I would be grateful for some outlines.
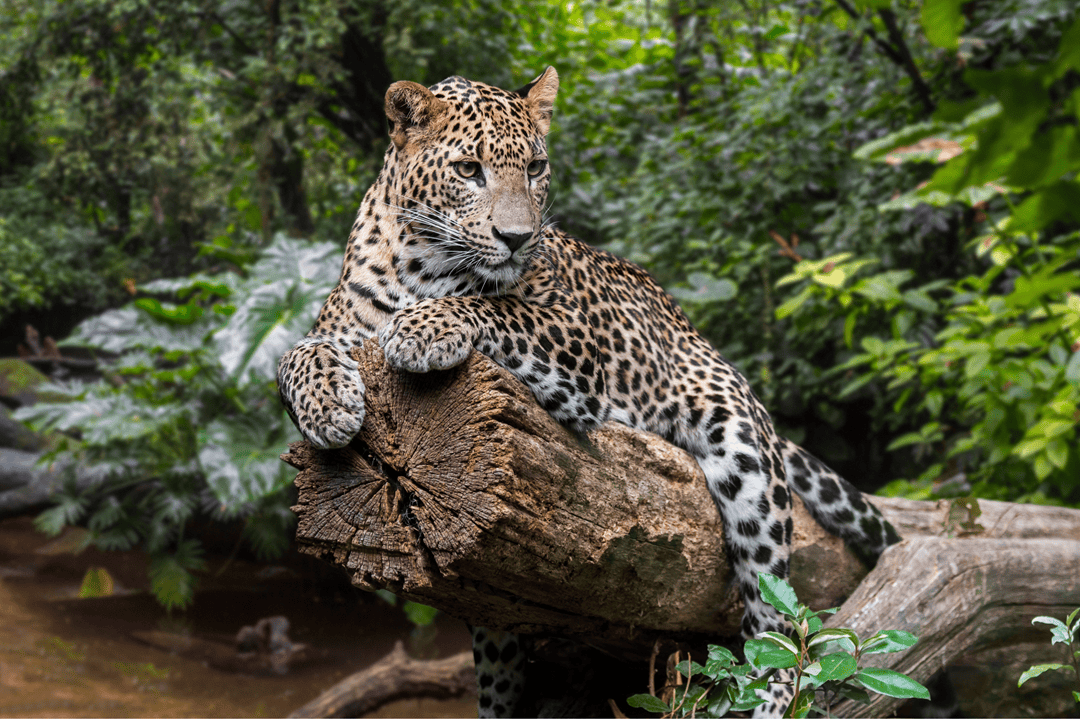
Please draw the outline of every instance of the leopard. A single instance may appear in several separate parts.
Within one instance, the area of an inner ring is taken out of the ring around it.
[[[767,411],[744,376],[696,330],[675,300],[641,267],[561,231],[545,214],[551,179],[547,142],[560,78],[552,66],[516,92],[454,76],[428,87],[407,80],[393,83],[384,96],[389,139],[381,170],[362,200],[346,246],[339,282],[326,300],[311,331],[281,358],[276,376],[282,402],[306,441],[321,449],[347,446],[363,424],[365,387],[350,351],[374,336],[391,367],[421,374],[455,367],[478,350],[526,384],[539,404],[566,427],[582,434],[613,421],[657,434],[694,457],[723,521],[725,546],[744,606],[742,636],[789,631],[781,614],[761,598],[759,571],[787,579],[792,535],[792,491],[801,498],[814,518],[872,562],[900,537],[879,511],[850,484],[807,451],[777,433]],[[511,716],[523,691],[524,638],[506,631],[472,627],[480,716]],[[790,687],[775,683],[756,715],[778,715],[791,695]]]

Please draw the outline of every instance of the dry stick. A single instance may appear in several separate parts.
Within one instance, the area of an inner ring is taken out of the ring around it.
[[[294,712],[290,717],[356,717],[364,715],[391,701],[417,697],[448,699],[458,698],[475,692],[475,678],[472,652],[463,652],[442,660],[421,661],[410,658],[399,639],[390,653],[370,667],[343,680]]]

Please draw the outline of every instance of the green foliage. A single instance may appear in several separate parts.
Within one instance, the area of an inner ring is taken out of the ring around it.
[[[1021,686],[1027,681],[1049,671],[1072,669],[1077,681],[1077,686],[1080,687],[1080,607],[1069,614],[1064,622],[1049,616],[1039,616],[1032,619],[1032,624],[1043,624],[1050,625],[1052,634],[1051,645],[1060,643],[1064,644],[1068,653],[1069,664],[1052,663],[1035,665],[1024,671],[1020,677],[1017,686]],[[1072,696],[1080,704],[1080,691],[1072,690]]]
[[[200,512],[221,519],[244,518],[246,538],[261,556],[275,556],[285,548],[292,519],[284,491],[292,477],[278,457],[285,442],[299,438],[277,401],[275,379],[276,359],[313,324],[317,310],[338,274],[339,250],[333,243],[315,244],[280,236],[247,269],[244,277],[231,273],[154,281],[141,289],[146,295],[125,306],[83,322],[65,343],[117,354],[106,381],[51,387],[64,399],[21,409],[15,415],[41,431],[64,432],[65,438],[47,460],[72,459],[65,466],[99,471],[100,480],[92,488],[77,490],[72,480],[36,524],[51,535],[71,524],[86,523],[96,545],[107,550],[144,546],[151,556],[151,587],[165,607],[183,607],[191,601],[194,585],[193,573],[204,566],[197,543],[183,537],[185,525]]]
[[[849,378],[840,396],[858,392],[873,382],[883,383],[887,401],[898,416],[914,411],[926,418],[919,428],[894,438],[887,449],[913,448],[925,468],[916,483],[891,487],[914,496],[930,496],[932,480],[945,480],[960,473],[967,479],[958,485],[983,497],[1080,502],[1080,454],[1075,431],[1080,414],[1080,247],[1080,187],[1076,179],[1080,158],[1076,104],[1080,94],[1073,79],[1080,70],[1080,58],[1073,49],[1080,40],[1080,19],[1064,33],[1058,53],[1045,64],[1029,68],[968,72],[966,78],[979,95],[963,105],[943,104],[932,121],[909,127],[860,148],[857,157],[894,163],[943,162],[928,182],[882,205],[884,212],[909,211],[925,202],[939,207],[962,202],[977,214],[967,250],[980,269],[951,283],[938,280],[911,285],[917,274],[905,269],[868,274],[876,259],[854,259],[849,253],[800,264],[778,284],[798,283],[802,290],[777,310],[780,316],[792,315],[800,329],[816,325],[816,317],[833,314],[819,303],[838,303],[844,314],[844,341],[857,353],[833,371]],[[887,335],[874,330],[878,316],[891,318]]]
[[[438,613],[438,609],[425,605],[407,600],[402,607],[407,619],[417,627],[424,627],[432,624]]]
[[[33,186],[4,186],[0,183],[0,251],[0,320],[17,311],[54,304],[68,311],[81,305],[104,306],[118,297],[127,262],[117,248],[112,248],[89,228],[65,216],[63,204],[49,201]]]
[[[929,699],[929,694],[921,684],[898,672],[874,667],[859,667],[859,659],[867,655],[902,651],[914,645],[918,639],[908,632],[893,630],[879,631],[862,641],[852,630],[844,628],[823,628],[820,614],[834,613],[835,609],[815,612],[799,602],[794,591],[787,582],[769,574],[759,573],[759,582],[762,598],[785,616],[793,628],[793,637],[775,632],[765,632],[745,643],[744,652],[747,663],[740,665],[730,650],[711,645],[705,666],[689,660],[680,663],[676,669],[690,681],[675,689],[671,705],[650,694],[638,694],[627,699],[630,706],[669,716],[696,716],[719,717],[733,711],[748,711],[766,702],[755,693],[782,679],[776,675],[778,670],[789,670],[795,691],[784,717],[805,717],[819,705],[823,710],[841,697],[867,703],[870,691],[894,697]]]
[[[0,0],[0,320],[32,307],[91,314],[126,302],[122,284],[131,278],[144,294],[80,326],[72,341],[118,355],[108,384],[66,387],[70,403],[29,410],[37,422],[70,435],[64,451],[98,468],[105,478],[85,496],[69,489],[39,521],[48,530],[90,521],[99,547],[146,546],[154,557],[171,556],[194,512],[245,518],[245,537],[262,554],[281,550],[289,522],[276,453],[292,431],[272,395],[275,356],[305,332],[320,298],[277,235],[345,238],[359,197],[378,171],[386,139],[382,93],[396,78],[431,83],[456,73],[514,88],[554,64],[562,80],[550,144],[555,174],[554,221],[647,266],[682,301],[695,324],[749,376],[783,432],[852,477],[924,477],[893,491],[928,494],[935,476],[958,476],[982,496],[1076,502],[1076,306],[1077,36],[1075,3],[1065,0],[1016,0],[962,5],[955,0],[831,2],[607,2],[322,0],[301,4],[65,0]],[[165,269],[186,279],[152,282]],[[337,265],[330,248],[315,264]],[[318,276],[328,285],[337,266]]]

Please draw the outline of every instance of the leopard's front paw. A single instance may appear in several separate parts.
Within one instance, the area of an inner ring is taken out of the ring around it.
[[[444,316],[425,316],[423,303],[399,312],[379,333],[379,343],[389,364],[394,367],[420,373],[451,368],[463,362],[468,356],[473,344],[469,328],[455,319]]]
[[[311,339],[300,343],[282,358],[278,368],[279,394],[294,422],[306,440],[319,448],[326,449],[346,446],[359,431],[365,415],[364,398],[365,387],[359,374],[357,364],[348,353],[336,345],[324,340]]]

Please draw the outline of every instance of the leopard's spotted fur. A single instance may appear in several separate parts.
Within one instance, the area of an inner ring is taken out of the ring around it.
[[[766,630],[786,631],[779,615],[762,600],[756,584],[759,570],[786,578],[792,529],[789,488],[804,498],[815,518],[873,558],[898,537],[856,490],[799,447],[776,435],[768,414],[744,378],[692,326],[672,298],[641,268],[542,223],[550,175],[545,142],[559,78],[552,67],[527,86],[514,93],[454,76],[427,89],[415,83],[396,82],[385,96],[391,139],[381,174],[364,198],[351,233],[340,279],[309,335],[282,358],[277,376],[283,401],[305,437],[320,448],[346,445],[363,423],[363,385],[348,351],[376,334],[390,365],[416,372],[452,367],[477,348],[521,379],[553,417],[580,431],[613,421],[657,433],[696,457],[724,520],[726,540],[746,607],[741,629],[747,637]],[[518,643],[511,634],[476,630],[481,715],[510,713],[520,687]],[[783,696],[775,695],[762,714],[782,708]]]

